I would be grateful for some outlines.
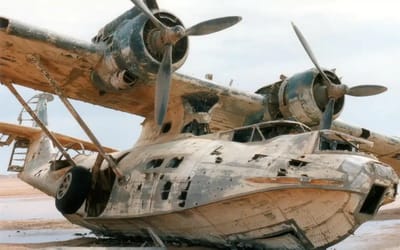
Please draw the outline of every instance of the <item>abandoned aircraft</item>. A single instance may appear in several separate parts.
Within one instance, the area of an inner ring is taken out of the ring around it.
[[[386,90],[384,86],[368,85],[347,87],[333,71],[321,68],[300,30],[293,24],[294,31],[316,68],[287,77],[282,77],[278,82],[261,88],[255,93],[248,93],[221,86],[208,79],[199,79],[174,72],[183,65],[188,54],[189,36],[210,34],[227,28],[240,21],[241,17],[225,17],[202,22],[187,29],[173,13],[160,10],[155,0],[132,0],[135,6],[103,27],[90,43],[76,41],[5,18],[0,18],[0,80],[18,100],[34,121],[33,127],[0,122],[1,146],[14,145],[8,170],[19,172],[19,178],[54,198],[56,208],[70,221],[104,235],[154,238],[158,242],[180,242],[224,248],[273,249],[307,249],[324,248],[344,239],[366,221],[372,219],[379,207],[395,200],[400,169],[400,140],[336,121],[344,106],[345,95],[364,96],[378,94]],[[145,117],[140,138],[132,149],[121,151],[102,145],[68,99],[74,99]],[[48,129],[46,107],[53,97],[49,93],[57,95],[88,136],[90,142],[53,132]],[[45,92],[26,102],[14,88],[15,84]]]

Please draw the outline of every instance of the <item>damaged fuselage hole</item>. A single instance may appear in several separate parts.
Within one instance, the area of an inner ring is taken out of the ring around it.
[[[189,181],[186,186],[184,190],[181,191],[181,193],[178,198],[181,201],[177,204],[181,207],[184,207],[186,202],[187,194],[191,184],[191,181]]]
[[[163,134],[164,132],[164,134],[169,132],[170,131],[172,127],[172,123],[170,122],[168,122],[164,124],[163,125],[161,130]]]
[[[161,194],[161,199],[163,200],[167,200],[169,196],[171,190],[172,184],[172,182],[168,181],[163,185],[163,188]]]
[[[281,167],[278,171],[277,176],[281,176],[282,177],[287,175],[288,171],[286,169],[282,168]]]
[[[308,164],[309,163],[304,161],[293,159],[289,161],[289,165],[291,166],[298,167],[302,167]]]

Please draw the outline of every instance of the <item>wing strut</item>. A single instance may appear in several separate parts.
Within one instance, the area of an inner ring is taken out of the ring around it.
[[[65,158],[72,166],[76,166],[76,164],[75,163],[71,157],[66,151],[62,145],[52,133],[50,132],[46,126],[31,108],[25,101],[10,82],[5,82],[7,83],[4,83],[8,88],[10,91],[16,98],[35,121],[36,123],[43,131],[53,142],[54,144],[60,151]]]
[[[49,73],[41,62],[39,55],[30,55],[29,58],[30,62],[35,65],[40,72],[41,72],[48,82],[65,106],[81,127],[95,146],[99,154],[106,160],[118,179],[119,183],[123,183],[125,180],[125,178],[117,168],[117,165],[113,158],[104,151],[104,149],[98,140],[84,121],[79,114],[66,97],[64,97],[62,90],[57,82]]]

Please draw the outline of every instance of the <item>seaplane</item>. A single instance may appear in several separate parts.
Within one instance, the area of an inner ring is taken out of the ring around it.
[[[17,172],[20,179],[55,199],[55,208],[70,222],[89,229],[100,235],[153,239],[160,245],[181,243],[227,249],[319,249],[328,247],[350,236],[362,223],[372,219],[380,207],[395,200],[400,169],[400,140],[336,120],[343,109],[346,95],[363,97],[383,93],[387,87],[376,85],[346,86],[333,70],[321,68],[308,43],[298,27],[292,24],[296,35],[315,67],[289,77],[283,76],[276,82],[251,93],[220,85],[208,77],[203,79],[177,73],[189,54],[189,37],[206,35],[229,28],[242,20],[238,15],[212,19],[187,28],[173,12],[161,10],[155,0],[131,0],[135,6],[104,26],[90,42],[79,41],[0,16],[0,82],[20,103],[33,120],[32,126],[0,122],[0,146],[13,146],[12,154],[8,170]],[[144,117],[141,134],[132,149],[119,150],[102,145],[71,102],[72,99]],[[54,132],[47,125],[47,105],[56,95],[90,139],[84,140]],[[41,92],[28,102],[21,96],[14,85],[27,87]]]

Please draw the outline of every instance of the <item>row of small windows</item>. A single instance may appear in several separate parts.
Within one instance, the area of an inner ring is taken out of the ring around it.
[[[160,158],[156,159],[153,159],[147,163],[145,168],[148,169],[153,169],[161,167],[164,162],[164,159]],[[178,168],[182,161],[183,161],[184,157],[174,157],[166,164],[165,168]]]
[[[180,192],[177,198],[178,206],[181,207],[185,207],[186,201],[188,194],[189,189],[191,185],[190,177],[187,183],[186,182],[186,187],[180,190]],[[169,199],[173,184],[174,183],[169,180],[166,180],[161,186],[161,200],[165,201]],[[142,189],[142,183],[141,183],[137,186],[136,191],[140,192]],[[162,178],[159,179],[162,180]]]
[[[161,200],[168,200],[173,184],[171,181],[167,180],[162,186],[161,191]],[[145,170],[156,169],[162,167],[165,161],[165,159],[161,158],[157,158],[149,161],[145,166]],[[174,169],[178,168],[184,159],[184,157],[175,157],[171,159],[165,164],[165,169]],[[177,204],[181,207],[184,207],[186,202],[187,193],[190,186],[190,181],[189,181],[186,187],[181,192],[178,198],[179,203]],[[140,191],[142,186],[141,183],[138,188],[138,191]],[[160,180],[162,180],[164,176],[163,174],[160,178]]]

